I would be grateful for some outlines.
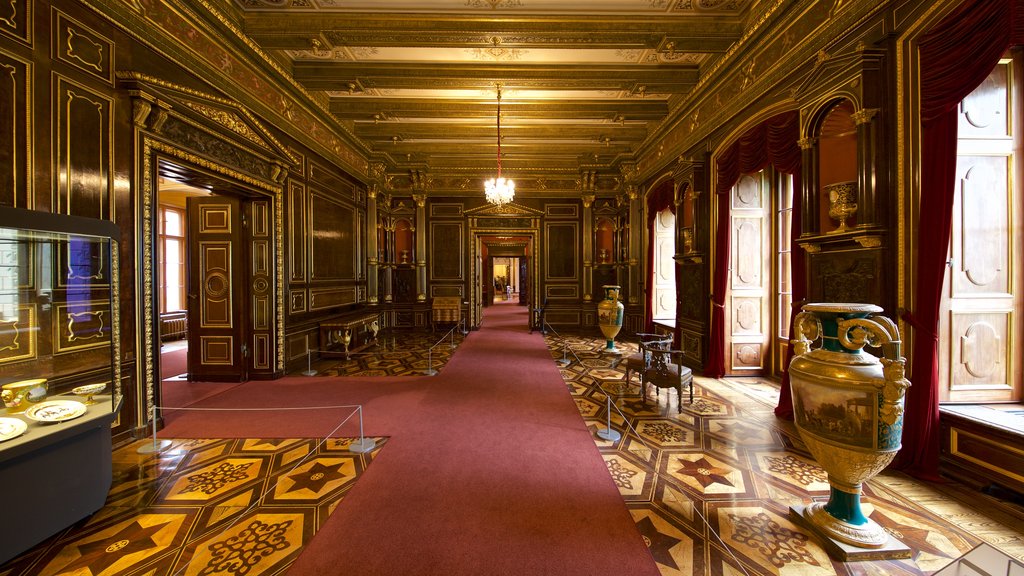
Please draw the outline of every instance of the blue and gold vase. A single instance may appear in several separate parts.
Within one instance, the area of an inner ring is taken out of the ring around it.
[[[604,299],[597,305],[598,323],[600,329],[607,341],[605,352],[614,353],[620,353],[614,344],[614,339],[621,329],[623,321],[624,306],[619,300],[620,285],[603,285]]]
[[[904,376],[905,359],[901,355],[899,330],[892,320],[878,314],[883,310],[876,305],[848,303],[814,303],[805,305],[795,319],[793,354],[789,370],[796,425],[811,454],[828,474],[830,496],[827,503],[814,502],[807,506],[794,508],[811,526],[835,540],[860,548],[881,548],[889,543],[889,533],[863,513],[860,500],[862,484],[882,471],[892,460],[901,446],[905,391],[910,383]],[[879,347],[883,355],[880,359],[862,349],[867,345]],[[820,338],[819,348],[810,348]]]

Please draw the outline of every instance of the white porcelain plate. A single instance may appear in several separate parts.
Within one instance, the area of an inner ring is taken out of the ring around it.
[[[27,424],[23,421],[16,418],[8,418],[4,417],[0,419],[0,442],[18,437],[27,430]]]
[[[53,400],[39,403],[32,406],[25,411],[25,416],[33,420],[41,422],[62,422],[76,418],[86,413],[87,409],[85,405],[80,402],[71,400]]]

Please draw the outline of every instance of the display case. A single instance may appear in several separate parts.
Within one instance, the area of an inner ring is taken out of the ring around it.
[[[0,206],[0,386],[4,406],[0,416],[0,483],[17,495],[4,504],[4,516],[20,519],[0,526],[0,564],[43,539],[101,508],[111,483],[111,428],[121,404],[118,287],[118,228],[111,222]]]

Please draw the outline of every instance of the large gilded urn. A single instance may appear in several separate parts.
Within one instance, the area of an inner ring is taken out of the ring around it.
[[[901,446],[905,391],[911,383],[904,377],[905,360],[901,355],[899,331],[893,321],[878,314],[883,310],[876,305],[849,303],[813,303],[805,305],[795,319],[793,354],[789,369],[796,425],[803,440],[811,453],[828,474],[830,496],[827,503],[816,502],[790,509],[813,529],[839,542],[858,548],[875,549],[894,545],[887,532],[863,513],[860,499],[863,483],[882,471],[892,460]],[[880,348],[881,359],[865,351],[865,345]],[[812,349],[811,344],[820,339],[819,347]]]
[[[603,285],[604,299],[597,305],[598,325],[607,342],[605,352],[620,353],[614,344],[614,339],[621,329],[623,321],[624,306],[619,300],[620,285]]]

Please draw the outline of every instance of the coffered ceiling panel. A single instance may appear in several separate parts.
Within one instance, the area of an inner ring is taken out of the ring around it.
[[[303,88],[328,100],[330,109],[392,174],[422,169],[435,176],[490,177],[498,154],[497,109],[500,88],[502,165],[513,179],[519,169],[528,180],[561,177],[585,170],[619,174],[620,164],[632,162],[637,151],[696,84],[705,70],[743,35],[745,24],[755,18],[755,0],[237,0],[246,34],[287,66]],[[519,190],[530,190],[530,182],[518,181]]]

